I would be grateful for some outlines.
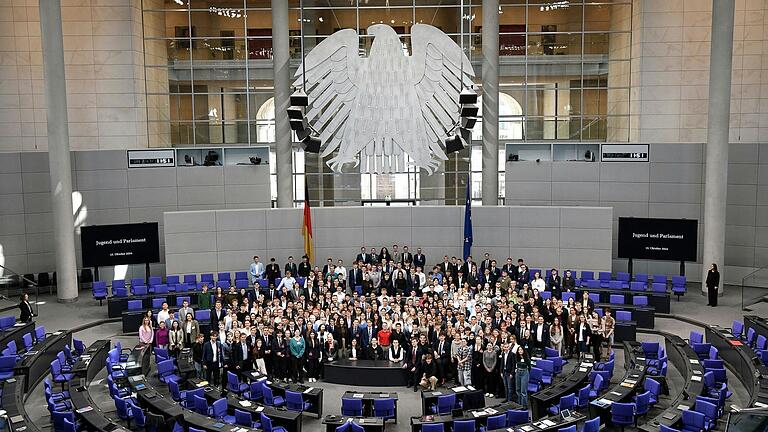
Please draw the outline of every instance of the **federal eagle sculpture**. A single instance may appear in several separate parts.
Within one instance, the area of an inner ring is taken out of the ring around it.
[[[367,34],[374,37],[368,57],[360,57],[358,33],[351,29],[339,30],[324,40],[308,53],[296,75],[295,86],[303,88],[310,101],[305,116],[312,129],[318,134],[322,144],[321,157],[337,152],[327,163],[333,171],[340,172],[343,165],[349,163],[362,164],[361,171],[380,173],[402,172],[406,170],[406,155],[417,166],[431,174],[447,156],[443,147],[444,139],[453,134],[460,116],[459,93],[473,85],[474,72],[470,62],[460,47],[442,31],[430,25],[416,24],[411,27],[412,56],[406,55],[398,34],[389,25],[378,24],[367,27]]]

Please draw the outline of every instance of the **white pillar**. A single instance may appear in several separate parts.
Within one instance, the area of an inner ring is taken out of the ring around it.
[[[724,276],[724,260],[728,155],[729,125],[731,90],[731,78],[735,5],[733,0],[713,0],[710,63],[708,116],[708,131],[705,155],[704,228],[703,250],[702,291],[706,292],[705,280],[710,264],[716,262],[721,275],[720,294],[723,294]]]
[[[499,4],[498,0],[482,0],[482,14],[482,83],[483,87],[482,110],[482,169],[483,173],[482,182],[483,191],[482,196],[482,205],[498,205],[498,163],[499,145],[498,141],[499,101],[499,18],[498,14]]]
[[[277,207],[293,207],[292,149],[292,133],[287,112],[290,103],[291,85],[291,80],[289,64],[290,57],[289,46],[289,13],[288,0],[272,0],[272,39],[274,82],[276,163],[277,179]]]
[[[57,295],[59,302],[74,302],[78,299],[77,266],[75,251],[74,224],[72,200],[71,157],[69,143],[66,86],[62,29],[61,6],[60,0],[40,0],[39,4],[42,48],[45,80],[45,91],[47,107],[47,127],[49,154],[49,163],[54,230],[53,241],[56,255]]]

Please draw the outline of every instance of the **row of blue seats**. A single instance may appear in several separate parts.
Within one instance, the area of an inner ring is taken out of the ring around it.
[[[33,333],[25,333],[22,337],[24,347],[23,351],[19,351],[15,340],[9,341],[4,348],[0,357],[0,380],[8,379],[14,376],[14,369],[17,362],[23,358],[23,352],[32,351],[35,344],[44,341],[47,336],[44,326],[38,326]]]

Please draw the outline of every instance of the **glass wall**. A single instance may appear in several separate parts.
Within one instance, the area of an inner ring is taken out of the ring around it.
[[[500,95],[499,143],[502,155],[507,142],[563,141],[571,142],[627,142],[629,133],[630,57],[632,4],[630,0],[583,1],[501,0],[499,9]],[[260,145],[274,143],[274,108],[272,81],[271,0],[143,0],[143,12],[149,139],[152,147],[227,145]],[[304,0],[303,15],[298,0],[289,0],[290,14],[289,25],[292,68],[298,68],[302,57],[301,33],[303,24],[305,52],[339,29],[353,28],[360,34],[360,53],[366,56],[373,40],[365,31],[370,24],[389,24],[401,35],[404,54],[410,52],[410,30],[415,22],[435,25],[464,47],[474,66],[480,93],[482,12],[480,0],[461,0]],[[319,187],[333,191],[318,193],[319,205],[394,197],[417,200],[426,199],[421,174],[415,171],[391,176],[359,175],[352,179],[335,177],[315,155],[294,155],[295,200],[304,200],[304,179],[311,189]],[[473,131],[473,148],[455,154],[443,167],[446,203],[455,198],[454,190],[470,172],[475,198],[480,198],[480,143],[482,139],[482,118]],[[499,192],[503,197],[503,175]]]

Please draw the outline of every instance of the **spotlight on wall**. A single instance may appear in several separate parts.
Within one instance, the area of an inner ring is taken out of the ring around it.
[[[459,96],[459,103],[463,105],[468,104],[476,104],[478,100],[478,95],[473,89],[469,88],[464,88],[461,92]]]
[[[290,97],[290,104],[297,107],[304,107],[308,106],[308,97],[302,89],[297,89]]]

